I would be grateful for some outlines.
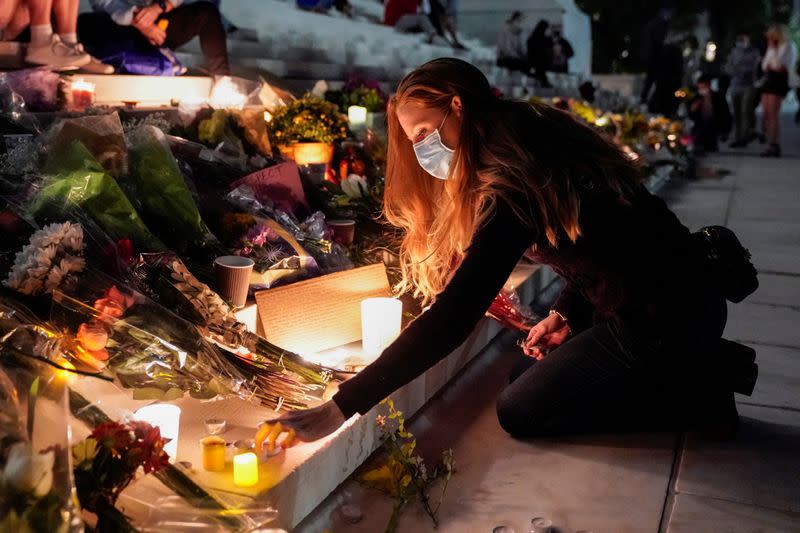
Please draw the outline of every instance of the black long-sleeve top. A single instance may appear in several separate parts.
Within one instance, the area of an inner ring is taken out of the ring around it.
[[[508,200],[498,200],[486,223],[476,233],[454,276],[429,309],[410,324],[379,358],[353,378],[343,383],[333,399],[347,418],[357,412],[364,414],[388,395],[420,375],[450,353],[466,340],[505,283],[523,254],[554,269],[568,283],[553,307],[565,316],[574,332],[602,320],[620,320],[629,325],[651,328],[668,324],[670,316],[679,311],[678,293],[686,294],[686,283],[691,277],[695,254],[689,232],[661,200],[642,187],[632,201],[626,204],[610,191],[597,189],[590,180],[582,186],[579,221],[582,233],[574,244],[563,235],[555,248],[536,232],[520,222],[509,203],[516,202],[523,212],[533,212],[524,197],[512,197]]]

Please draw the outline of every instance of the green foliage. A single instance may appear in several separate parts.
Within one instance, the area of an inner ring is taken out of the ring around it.
[[[308,95],[303,98],[294,101],[276,111],[270,123],[270,132],[271,140],[276,144],[291,144],[299,142],[313,142],[332,143],[346,138],[348,133],[348,126],[338,107],[333,103]]]

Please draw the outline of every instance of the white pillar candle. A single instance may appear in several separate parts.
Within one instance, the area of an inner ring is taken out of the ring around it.
[[[362,329],[362,343],[364,353],[370,355],[378,355],[399,336],[401,330],[402,310],[402,302],[394,298],[369,298],[361,301]]]
[[[353,105],[348,108],[348,120],[351,127],[361,127],[365,125],[367,120],[367,107]]]
[[[181,410],[179,407],[171,404],[153,404],[141,408],[135,412],[134,417],[137,420],[146,422],[155,427],[159,428],[162,437],[170,440],[164,445],[164,450],[169,456],[169,462],[174,464],[177,453]]]

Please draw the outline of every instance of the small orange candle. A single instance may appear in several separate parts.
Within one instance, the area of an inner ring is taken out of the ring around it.
[[[71,83],[71,88],[73,104],[73,107],[78,110],[82,110],[93,105],[95,97],[95,85],[82,79],[77,79]]]
[[[225,459],[226,445],[225,440],[220,437],[214,436],[209,436],[200,440],[202,447],[202,462],[204,470],[217,472],[225,470]]]

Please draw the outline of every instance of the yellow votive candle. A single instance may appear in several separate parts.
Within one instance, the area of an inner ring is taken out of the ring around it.
[[[255,453],[249,452],[234,456],[233,466],[234,480],[234,485],[241,487],[247,487],[255,485],[258,481],[258,459]]]
[[[209,436],[200,440],[202,447],[202,462],[204,470],[217,472],[225,470],[225,462],[226,444],[224,439],[214,436]]]

